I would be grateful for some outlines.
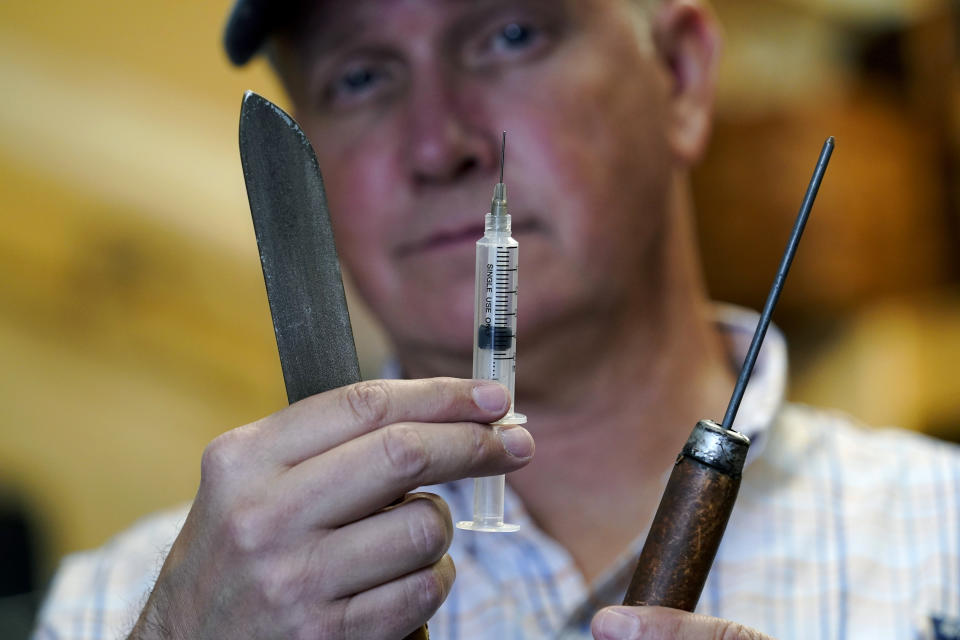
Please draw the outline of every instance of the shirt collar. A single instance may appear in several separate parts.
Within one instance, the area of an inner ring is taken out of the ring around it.
[[[750,438],[751,444],[747,459],[747,464],[758,456],[764,447],[767,435],[784,401],[787,381],[787,352],[785,338],[775,326],[770,325],[756,362],[751,379],[746,389],[733,428]],[[760,315],[753,311],[727,304],[717,304],[714,308],[714,321],[726,342],[732,370],[738,374],[745,358]]]

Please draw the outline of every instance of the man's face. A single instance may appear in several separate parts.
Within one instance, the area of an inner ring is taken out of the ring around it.
[[[340,254],[362,293],[401,350],[427,346],[460,354],[471,350],[475,247],[498,175],[500,131],[507,131],[505,175],[515,238],[520,242],[520,332],[524,342],[565,323],[602,313],[630,296],[656,296],[647,283],[666,210],[665,199],[674,168],[664,132],[670,88],[670,78],[639,37],[636,10],[628,0],[329,0],[319,5],[280,51],[298,117],[313,142],[325,179]]]

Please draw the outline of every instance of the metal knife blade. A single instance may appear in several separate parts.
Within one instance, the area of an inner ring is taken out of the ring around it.
[[[243,170],[288,399],[292,403],[311,395],[356,382],[361,379],[354,341],[321,173],[311,144],[298,124],[279,107],[256,93],[248,91],[243,97],[239,129],[239,143]]]
[[[306,397],[359,381],[361,377],[322,178],[312,146],[299,125],[278,106],[248,90],[242,101],[239,131],[241,159],[288,399],[291,404]],[[407,636],[405,640],[430,640],[425,624]]]

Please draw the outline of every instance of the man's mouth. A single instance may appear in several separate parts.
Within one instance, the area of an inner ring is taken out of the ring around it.
[[[484,235],[484,228],[482,224],[472,224],[457,228],[441,230],[422,239],[400,245],[396,251],[397,256],[402,258],[417,254],[423,254],[458,248],[467,245],[472,245]],[[542,225],[533,219],[515,223],[511,226],[513,235],[522,234],[543,229]]]

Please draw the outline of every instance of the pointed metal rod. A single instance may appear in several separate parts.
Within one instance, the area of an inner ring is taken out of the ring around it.
[[[749,349],[741,370],[723,420],[723,428],[731,429],[753,370],[773,313],[774,308],[777,303],[796,251],[835,145],[835,140],[831,135],[824,144],[813,175],[808,187],[785,252],[763,309]]]
[[[502,134],[501,157],[500,170],[500,174],[499,183],[503,183],[504,179],[504,171],[505,151],[506,135],[506,131],[503,131]]]

